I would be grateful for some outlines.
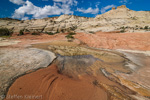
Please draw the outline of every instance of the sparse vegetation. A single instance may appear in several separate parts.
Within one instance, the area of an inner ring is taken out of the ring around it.
[[[96,87],[98,85],[98,81],[96,80],[94,80],[93,83]]]
[[[127,27],[122,26],[124,27],[120,27],[121,31],[120,29],[120,33],[124,33],[126,28]]]
[[[124,33],[125,31],[125,29],[120,30],[121,33]]]
[[[147,30],[149,29],[149,26],[145,26],[144,29]]]
[[[143,29],[143,27],[140,27],[140,29]]]
[[[72,42],[74,38],[73,34],[74,35],[77,33],[71,32],[69,34],[65,36],[68,40],[68,42]]]
[[[90,31],[88,32],[94,34],[94,32],[92,31]]]
[[[8,30],[10,29],[4,28],[0,28],[0,36],[11,36],[12,35],[12,31]]]
[[[70,31],[69,35],[75,35],[77,33],[71,32]]]
[[[77,29],[77,26],[73,26],[75,27],[71,27],[72,32],[73,31]]]
[[[33,32],[32,35],[40,35],[40,33],[38,32]]]
[[[69,35],[64,36],[68,39],[74,39],[74,37],[73,36],[68,34]]]
[[[19,36],[24,35],[24,30],[20,30],[19,34],[17,35]]]
[[[55,34],[59,33],[58,29]]]
[[[137,18],[136,17],[132,17],[131,16],[132,20],[137,20]]]
[[[121,27],[119,28],[121,29],[125,29],[125,27],[123,26]]]
[[[56,33],[50,32],[46,32],[46,34],[50,35],[54,35]]]

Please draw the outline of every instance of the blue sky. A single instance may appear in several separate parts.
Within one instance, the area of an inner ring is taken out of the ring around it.
[[[122,5],[126,5],[129,9],[137,11],[150,11],[150,0],[1,0],[0,7],[0,18],[9,17],[17,19],[23,19],[21,20],[30,19],[35,19],[49,17],[58,16],[64,14],[71,14],[79,16],[91,17],[95,17],[96,15],[104,13],[109,10],[113,7],[116,7]]]

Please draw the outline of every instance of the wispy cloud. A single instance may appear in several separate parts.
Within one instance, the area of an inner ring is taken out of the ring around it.
[[[82,8],[77,8],[77,10],[76,11],[84,13],[97,14],[98,14],[100,10],[99,11],[98,5],[99,7],[100,2],[96,2],[96,8],[94,8],[90,7],[86,9]],[[90,5],[92,6],[91,2]]]
[[[119,3],[124,4],[131,4],[133,3],[129,0],[120,0]]]
[[[78,12],[87,13],[95,14],[99,13],[99,8],[96,8],[94,9],[90,7],[88,9],[78,8],[77,9]]]
[[[121,0],[118,2],[124,4],[128,3],[128,0]]]
[[[23,0],[8,0],[11,2],[18,5],[21,5],[25,3]]]
[[[113,7],[117,7],[116,6],[112,4],[113,5],[108,5],[102,8],[101,9],[101,13],[105,13],[105,12]]]

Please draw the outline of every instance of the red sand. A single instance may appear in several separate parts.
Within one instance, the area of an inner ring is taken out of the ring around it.
[[[57,71],[56,65],[54,65],[54,64],[49,67],[42,69],[39,70],[30,74],[28,74],[22,77],[18,78],[10,88],[8,92],[7,97],[5,100],[17,100],[19,97],[19,100],[99,100],[101,97],[101,100],[107,100],[108,98],[107,94],[104,90],[93,85],[92,81],[94,80],[87,77],[81,80],[75,80],[66,76],[59,74]],[[33,97],[30,97],[31,96]]]

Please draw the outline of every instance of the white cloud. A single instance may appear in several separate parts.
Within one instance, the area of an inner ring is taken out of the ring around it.
[[[30,18],[28,17],[23,17],[22,20],[28,20]]]
[[[88,9],[78,8],[77,9],[78,12],[88,13],[95,14],[99,13],[99,8],[96,8],[94,9],[90,7]]]
[[[72,4],[67,2],[67,4],[65,3],[62,4],[58,3],[54,3],[54,4],[53,6],[49,5],[47,5],[44,7],[39,7],[35,6],[32,2],[28,1],[26,1],[24,5],[23,5],[17,9],[15,11],[12,17],[13,18],[23,19],[22,20],[29,18],[25,16],[28,15],[32,15],[33,18],[44,18],[50,16],[48,15],[53,15],[68,14],[73,14],[73,11],[71,11],[71,7],[70,7]],[[71,0],[66,0],[69,1]]]
[[[112,4],[113,5],[109,5],[105,7],[101,8],[101,13],[105,13],[105,12],[113,7],[117,7],[116,6]]]
[[[21,5],[25,3],[23,0],[8,0],[11,2],[18,5]]]
[[[125,5],[127,4],[131,4],[133,3],[128,0],[121,0],[118,2]]]

